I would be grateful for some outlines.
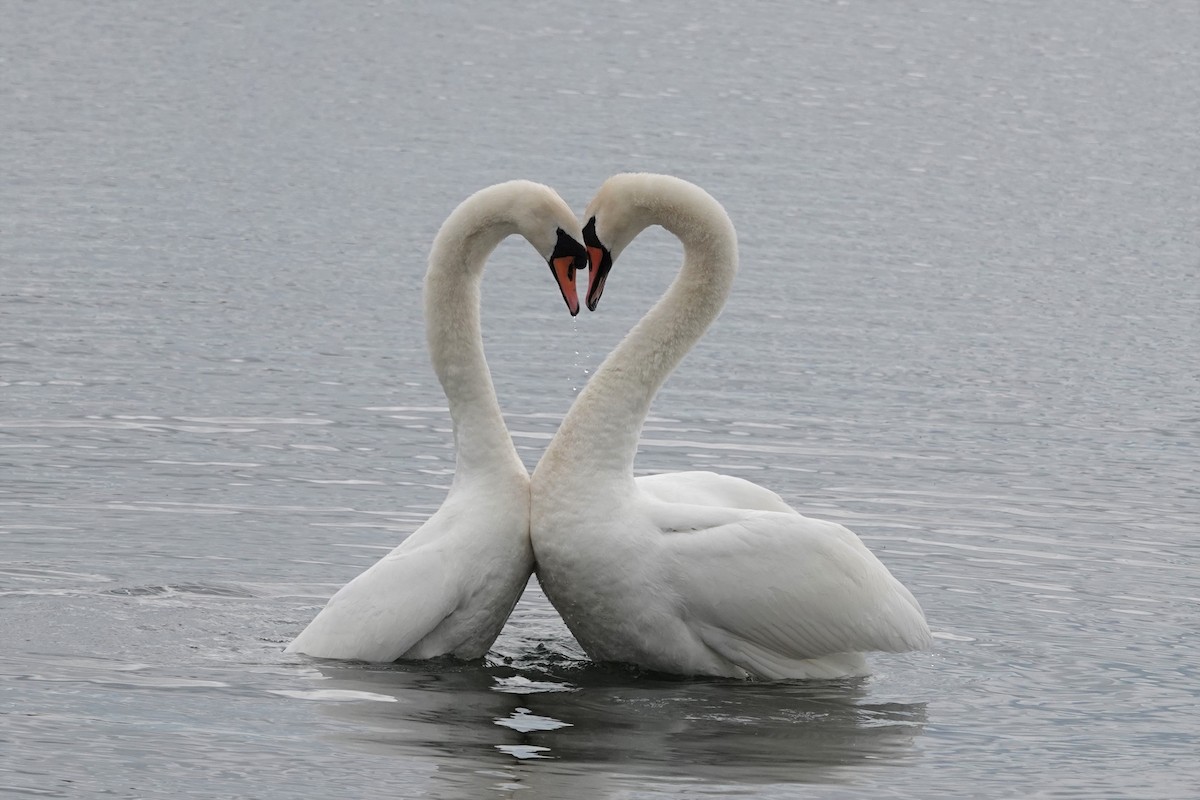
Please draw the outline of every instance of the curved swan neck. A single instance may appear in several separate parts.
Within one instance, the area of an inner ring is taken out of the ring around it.
[[[577,470],[580,464],[587,464],[586,473],[631,479],[639,435],[652,402],[663,383],[720,312],[726,300],[737,269],[737,247],[735,230],[723,208],[703,190],[680,180],[661,176],[628,176],[640,179],[624,197],[612,196],[613,204],[625,202],[631,215],[628,229],[612,249],[616,252],[646,227],[658,224],[679,238],[685,251],[681,270],[664,295],[608,356],[573,405],[541,462],[549,470],[568,462]]]
[[[480,288],[486,259],[504,238],[519,231],[516,223],[505,211],[512,201],[509,193],[484,190],[463,202],[442,225],[432,247],[424,287],[424,309],[428,347],[432,365],[446,395],[453,424],[456,450],[455,482],[473,475],[505,475],[513,470],[526,474],[506,427],[485,358],[480,321]]]

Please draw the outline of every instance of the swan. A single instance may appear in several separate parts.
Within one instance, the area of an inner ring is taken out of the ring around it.
[[[706,471],[633,478],[633,465],[640,431],[657,390],[722,309],[737,268],[736,234],[722,206],[700,187],[667,175],[621,174],[607,180],[586,209],[583,233],[590,260],[587,306],[594,311],[614,260],[643,229],[656,223],[681,239],[684,265],[664,295],[606,359],[576,399],[531,477],[531,537],[540,585],[584,650],[593,660],[629,663],[663,673],[765,679],[850,677],[869,674],[863,652],[928,649],[932,639],[919,603],[852,532],[839,524],[801,516],[773,492],[747,481]]]
[[[451,656],[467,660],[483,657],[501,630],[534,570],[529,534],[529,477],[507,431],[485,359],[480,328],[480,283],[487,257],[509,234],[522,234],[548,262],[572,316],[580,311],[574,273],[587,263],[576,215],[551,188],[524,180],[483,188],[460,204],[441,226],[432,247],[423,291],[427,338],[432,364],[448,400],[456,448],[455,475],[442,506],[401,544],[339,590],[285,651],[313,656],[378,662]]]

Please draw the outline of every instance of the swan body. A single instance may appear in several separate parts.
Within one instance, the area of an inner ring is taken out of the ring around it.
[[[633,478],[633,463],[640,431],[657,390],[722,308],[737,267],[736,234],[722,207],[698,186],[667,176],[637,174],[611,177],[588,206],[584,238],[592,262],[587,303],[594,310],[613,260],[643,228],[657,223],[676,235],[684,246],[684,266],[665,294],[609,356],[578,397],[533,474],[531,485],[531,536],[541,586],[585,651],[595,660],[623,662],[666,673],[754,678],[832,678],[867,674],[864,652],[924,649],[932,643],[923,612],[912,595],[851,531],[840,525],[802,516],[775,494],[748,481],[703,471]]]
[[[482,658],[498,635],[533,571],[533,558],[529,537],[529,478],[505,426],[483,352],[479,307],[480,281],[487,257],[509,234],[521,234],[547,259],[573,316],[579,309],[573,278],[586,261],[577,220],[565,202],[547,186],[517,180],[481,190],[460,204],[441,227],[431,250],[424,291],[427,337],[432,362],[449,402],[457,453],[454,479],[445,501],[429,520],[392,551],[340,589],[286,650],[318,657],[384,662],[449,655],[464,659]]]

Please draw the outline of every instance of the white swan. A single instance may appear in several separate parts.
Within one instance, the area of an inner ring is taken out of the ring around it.
[[[465,659],[482,658],[498,635],[533,571],[533,558],[529,540],[529,477],[505,426],[486,362],[480,328],[480,282],[486,259],[502,240],[514,232],[523,235],[548,262],[573,316],[579,311],[574,272],[587,262],[577,219],[565,202],[550,188],[526,181],[513,181],[481,190],[459,205],[443,224],[432,246],[424,291],[427,337],[432,363],[448,400],[457,451],[455,474],[446,500],[428,521],[391,552],[343,587],[286,650],[321,657],[383,662],[450,655]]]
[[[609,356],[578,397],[533,474],[531,486],[531,536],[541,586],[585,651],[595,660],[631,663],[648,669],[677,674],[767,678],[828,678],[867,674],[863,651],[902,651],[929,647],[930,633],[918,603],[852,532],[838,524],[802,517],[772,492],[741,479],[701,472],[633,479],[633,465],[640,431],[656,391],[721,310],[737,269],[736,234],[723,208],[701,188],[669,176],[632,174],[610,177],[586,209],[584,235],[591,263],[587,305],[594,311],[613,260],[645,228],[658,223],[682,240],[685,257],[681,272],[664,295]]]

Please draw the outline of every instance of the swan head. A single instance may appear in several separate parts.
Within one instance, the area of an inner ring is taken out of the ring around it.
[[[731,251],[721,254],[723,261],[736,265],[736,235],[725,211],[709,193],[692,183],[670,175],[643,173],[626,173],[612,176],[601,186],[584,213],[583,240],[587,250],[589,265],[589,281],[586,296],[587,307],[594,312],[603,292],[608,274],[619,255],[640,232],[652,225],[660,225],[680,238],[687,250],[689,243],[707,243],[719,237]]]
[[[527,181],[513,181],[506,185],[514,191],[508,209],[517,231],[529,241],[546,261],[572,316],[579,314],[580,306],[576,286],[576,273],[587,265],[587,250],[581,242],[582,236],[578,221],[568,205],[554,190],[546,186]]]
[[[645,216],[646,209],[635,202],[637,179],[645,176],[629,174],[614,176],[606,180],[587,207],[583,218],[587,221],[582,230],[589,266],[589,278],[586,301],[589,311],[595,311],[604,290],[606,279],[617,256],[650,222]]]
[[[480,280],[490,253],[509,235],[519,234],[533,246],[548,265],[572,316],[579,314],[580,306],[576,285],[576,273],[587,265],[587,252],[582,242],[581,227],[574,213],[564,200],[550,187],[527,180],[514,180],[481,189],[462,202],[444,222],[435,239],[430,255],[427,281],[437,274],[445,281]]]
[[[596,217],[592,215],[583,229],[583,236],[588,258],[589,270],[589,285],[585,300],[590,311],[595,311],[603,291],[605,282],[612,265],[613,258],[611,250],[603,244],[596,232]]]

